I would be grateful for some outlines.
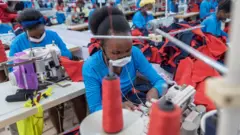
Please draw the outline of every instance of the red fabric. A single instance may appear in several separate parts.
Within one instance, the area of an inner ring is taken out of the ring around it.
[[[190,3],[191,7],[189,8],[188,12],[199,12],[200,11],[199,6],[198,4],[194,3]]]
[[[132,36],[142,36],[142,33],[139,29],[135,29],[131,31]]]
[[[0,1],[0,20],[4,23],[8,23],[16,19],[17,18],[17,14],[12,13],[8,13],[6,10],[8,7],[9,6],[5,3],[1,3]]]
[[[177,83],[177,84],[181,85],[185,84],[190,85],[194,87],[197,85],[194,82],[193,84],[192,78],[193,62],[193,60],[188,57],[180,61],[180,64],[179,62],[178,66],[174,79]]]
[[[207,109],[207,111],[210,111],[216,109],[216,107],[214,103],[209,99],[205,93],[205,81],[204,81],[202,82],[201,82],[197,85],[196,90],[195,98],[194,103],[197,105],[204,105]]]
[[[0,63],[3,62],[7,61],[8,59],[5,52],[4,45],[3,46],[1,39],[0,42]]]
[[[153,47],[151,46],[152,57],[150,58],[150,62],[155,63],[159,63],[160,64],[162,60],[161,59],[159,52],[158,54],[158,49],[155,47]]]
[[[71,80],[74,82],[78,82],[83,80],[82,71],[82,67],[84,62],[82,61],[74,61],[70,60],[66,57],[62,57],[64,56],[60,57],[60,61],[62,66],[63,66]]]

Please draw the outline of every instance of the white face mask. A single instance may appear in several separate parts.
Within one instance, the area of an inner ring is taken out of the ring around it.
[[[150,11],[146,11],[148,15],[152,15],[153,13],[151,10]]]
[[[118,67],[122,67],[129,63],[131,60],[131,56],[129,56],[127,57],[115,60],[111,60],[109,61],[112,65],[113,66]]]
[[[29,40],[32,42],[38,43],[42,42],[46,35],[45,31],[42,36],[38,39],[31,37],[29,37]]]

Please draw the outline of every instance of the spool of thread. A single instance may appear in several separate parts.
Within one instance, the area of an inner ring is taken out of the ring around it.
[[[122,106],[122,102],[120,88],[120,82],[119,78],[115,75],[111,76],[108,76],[103,79],[102,84],[102,97],[103,115],[103,128],[106,133],[111,133],[109,134],[121,132],[120,131],[123,129],[123,119]]]
[[[7,61],[8,59],[6,55],[4,45],[3,46],[1,39],[0,41],[0,56],[1,54],[0,59],[0,63],[3,62]]]
[[[153,103],[152,107],[152,111],[150,115],[150,121],[148,135],[180,135],[180,128],[181,114],[181,110],[178,106],[174,105],[171,101],[163,100],[160,102]]]

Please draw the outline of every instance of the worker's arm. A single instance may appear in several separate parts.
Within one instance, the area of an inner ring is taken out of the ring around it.
[[[53,32],[55,33],[54,38],[55,36],[55,42],[56,44],[59,48],[61,52],[61,55],[64,56],[69,57],[67,58],[72,59],[72,55],[70,51],[67,49],[66,45],[62,40],[57,33]]]
[[[84,80],[86,95],[86,97],[91,114],[92,113],[102,109],[102,105],[101,88],[101,83],[95,78],[94,77],[94,72],[91,70],[90,65],[89,63],[85,62],[83,68],[82,72]]]
[[[133,47],[132,50],[133,57],[134,63],[138,71],[143,75],[150,81],[154,88],[156,88],[158,91],[159,96],[163,94],[162,87],[162,86],[165,82],[161,76],[160,78],[160,76],[155,70],[152,66],[147,60],[143,54],[140,50],[141,49],[139,49],[135,47]]]
[[[145,25],[142,19],[140,18],[142,18],[141,13],[136,12],[133,18],[133,25],[137,28],[142,29],[146,26]],[[140,12],[140,11],[139,10],[139,12]]]

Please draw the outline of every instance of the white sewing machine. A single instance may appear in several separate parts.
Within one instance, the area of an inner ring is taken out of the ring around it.
[[[46,47],[40,47],[32,48],[25,50],[22,52],[16,53],[14,57],[9,58],[9,60],[5,62],[0,63],[0,70],[4,70],[6,75],[10,78],[9,79],[12,84],[17,86],[21,89],[30,89],[35,90],[42,89],[39,87],[43,87],[57,82],[62,80],[62,79],[66,78],[65,72],[60,64],[59,57],[61,54],[59,48],[53,43],[54,44],[46,45]],[[8,68],[10,68],[13,67],[13,72],[8,73]]]

